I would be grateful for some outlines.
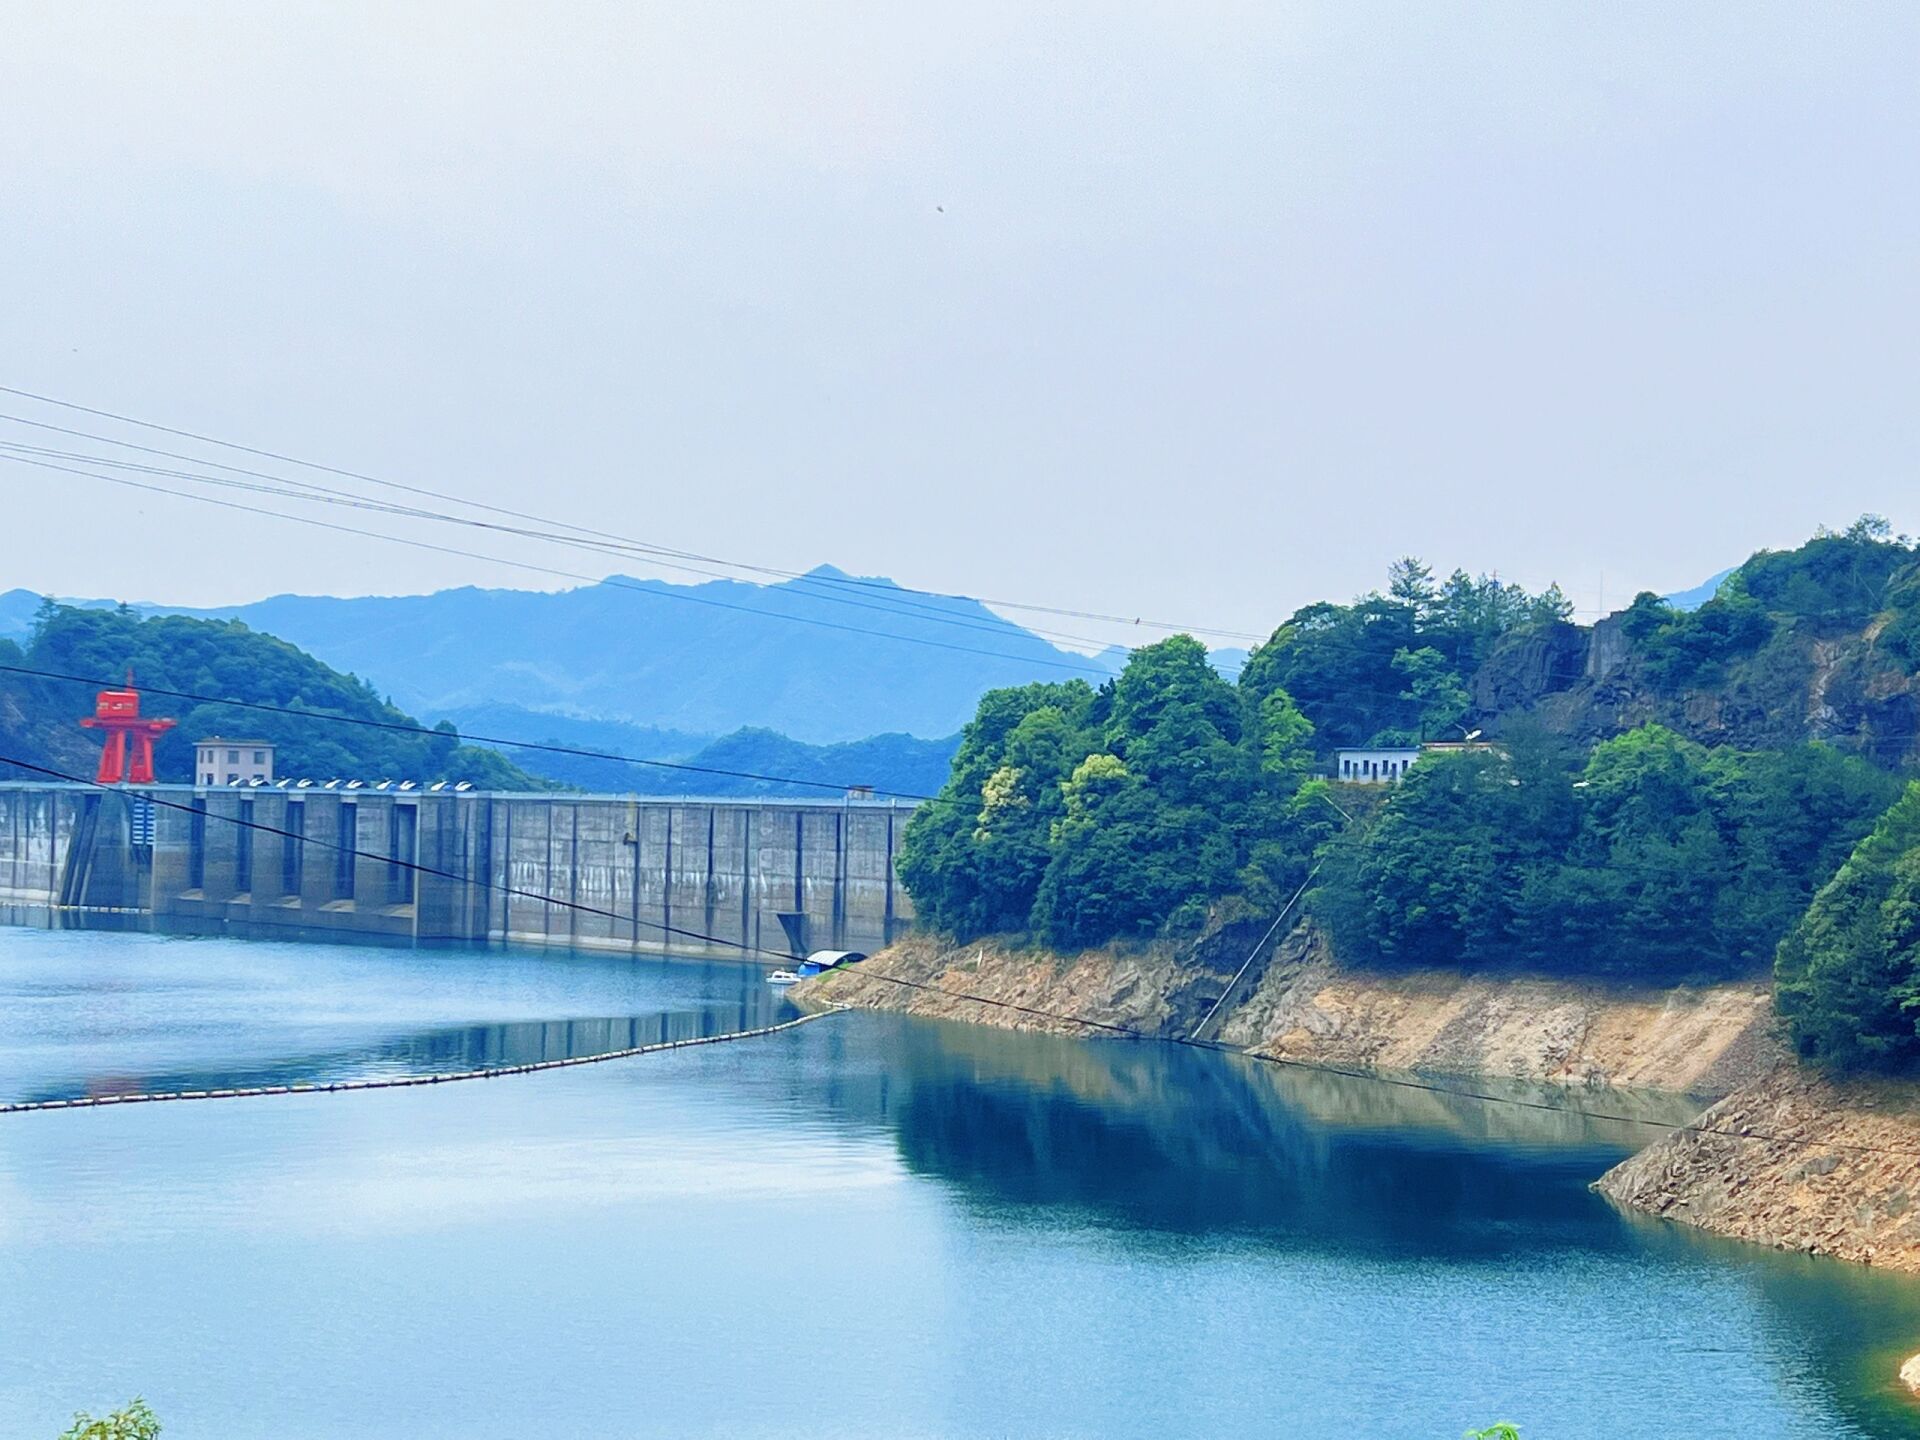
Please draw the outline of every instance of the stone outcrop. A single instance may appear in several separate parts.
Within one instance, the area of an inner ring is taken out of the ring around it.
[[[1558,624],[1516,633],[1499,644],[1472,677],[1472,699],[1477,711],[1491,714],[1536,704],[1542,697],[1568,689],[1592,674],[1591,633],[1573,624]]]
[[[1156,1036],[1190,1034],[1260,938],[1265,925],[1227,926],[1190,945],[1170,942],[1096,948],[1068,958],[1005,939],[956,944],[933,936],[912,936],[855,967],[805,981],[792,992],[799,1001],[816,998],[845,1004],[1050,1033],[1093,1035],[1109,1025]]]
[[[1759,651],[1707,669],[1679,688],[1665,688],[1636,661],[1617,614],[1586,628],[1565,624],[1512,633],[1499,642],[1471,679],[1474,721],[1496,736],[1524,722],[1588,745],[1654,720],[1703,743],[1771,748],[1820,739],[1894,767],[1920,758],[1920,677],[1878,647],[1879,621],[1861,630],[1828,621],[1789,618]]]
[[[1346,1068],[1459,1075],[1726,1098],[1605,1175],[1595,1187],[1620,1206],[1731,1238],[1920,1273],[1920,1083],[1826,1080],[1793,1064],[1776,1037],[1768,986],[1754,982],[1662,990],[1531,976],[1472,976],[1442,971],[1370,972],[1340,966],[1311,927],[1302,926],[1249,971],[1216,1032],[1220,1042],[1282,1059]],[[1190,1035],[1260,936],[1258,925],[1231,926],[1197,943],[1109,947],[1066,958],[1005,940],[958,945],[917,936],[852,968],[802,983],[795,996],[1027,1030],[1091,1035],[1110,1025],[1164,1037]],[[1648,1117],[1677,1124],[1685,1112]]]
[[[1607,1172],[1595,1188],[1622,1206],[1749,1242],[1920,1273],[1920,1087],[1907,1081],[1837,1082],[1790,1064],[1783,1064],[1709,1108],[1687,1129],[1676,1132]]]
[[[1898,1379],[1910,1394],[1920,1396],[1920,1354],[1907,1358],[1898,1372]]]

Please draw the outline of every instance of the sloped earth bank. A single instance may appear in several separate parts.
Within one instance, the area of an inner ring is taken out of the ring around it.
[[[1473,976],[1441,971],[1367,972],[1338,966],[1315,931],[1305,926],[1286,936],[1263,967],[1249,972],[1211,1034],[1221,1042],[1286,1059],[1359,1067],[1721,1095],[1764,1073],[1782,1057],[1773,1035],[1769,988],[1758,983],[1658,989],[1522,976]],[[804,982],[794,994],[866,1007],[1056,1033],[1097,1033],[1067,1016],[1167,1037],[1190,1036],[1260,939],[1264,926],[1251,922],[1216,930],[1194,942],[1104,948],[1069,957],[993,940],[956,945],[928,936],[913,937],[855,968]],[[913,982],[924,989],[888,983],[881,976]]]
[[[1742,1240],[1920,1274],[1920,1087],[1896,1082],[1833,1082],[1784,1064],[1711,1107],[1687,1130],[1676,1132],[1607,1172],[1595,1188],[1622,1206]]]

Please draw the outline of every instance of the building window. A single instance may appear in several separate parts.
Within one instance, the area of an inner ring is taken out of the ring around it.
[[[265,751],[256,749],[252,753],[252,763],[257,766],[265,765]]]
[[[304,801],[290,801],[287,807],[284,828],[287,833],[284,839],[282,856],[281,894],[289,896],[298,896],[301,892],[301,878],[303,874],[305,818],[306,807]]]
[[[229,764],[234,764],[238,762],[239,758],[239,751],[235,748],[229,748],[226,753],[226,759]]]
[[[336,899],[352,899],[355,892],[355,869],[357,841],[357,805],[343,803],[339,808],[338,847],[335,852],[334,895]]]

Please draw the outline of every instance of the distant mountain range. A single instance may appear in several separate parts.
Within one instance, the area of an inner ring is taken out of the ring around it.
[[[1695,610],[1713,598],[1724,581],[1733,574],[1736,567],[1728,567],[1696,587],[1664,596],[1665,600],[1676,608],[1685,611]]]
[[[24,643],[32,628],[33,617],[43,599],[40,595],[24,589],[14,589],[0,593],[0,638],[8,638]]]
[[[687,754],[658,758],[667,764],[648,764],[506,747],[503,754],[525,769],[587,791],[652,795],[752,796],[789,795],[837,797],[846,786],[868,785],[882,797],[919,798],[936,794],[946,782],[960,735],[927,741],[896,733],[829,745],[809,745],[767,729],[742,729]]]
[[[689,585],[621,577],[562,592],[462,588],[415,596],[346,598],[282,595],[239,606],[196,608],[137,603],[138,611],[232,620],[287,640],[337,669],[360,676],[407,710],[474,732],[563,742],[645,758],[684,758],[742,729],[767,730],[820,746],[874,737],[951,737],[972,717],[980,694],[993,687],[1078,676],[1096,684],[1122,667],[1127,651],[1118,645],[1093,656],[1072,652],[970,600],[927,595],[823,565],[799,579],[764,585],[730,579]],[[0,637],[25,638],[42,597],[25,589],[0,593]],[[1215,667],[1232,680],[1247,657],[1244,648],[1214,650]],[[1669,599],[1688,609],[1709,597],[1725,574]],[[110,600],[67,601],[105,607]]]
[[[139,611],[237,620],[293,643],[335,667],[368,680],[403,707],[437,720],[495,705],[712,738],[746,727],[772,729],[806,742],[836,743],[890,732],[937,738],[958,732],[989,688],[1081,676],[1097,684],[1124,664],[1124,649],[1093,657],[1068,651],[972,601],[925,595],[823,566],[798,579],[765,585],[726,579],[688,585],[620,577],[560,593],[461,588],[420,596],[342,598],[283,595],[236,607],[198,608],[142,604]],[[24,631],[39,597],[16,591],[0,597],[0,635]]]
[[[718,738],[611,721],[548,714],[495,703],[443,715],[474,743],[517,740],[623,756],[630,760],[561,753],[507,744],[497,746],[524,769],[588,791],[658,795],[739,796],[785,794],[819,796],[830,788],[863,783],[896,795],[931,795],[943,785],[961,736],[926,740],[900,734],[883,734],[838,744],[810,745],[766,729],[744,728]],[[751,778],[756,775],[784,777],[796,783],[786,784]],[[673,762],[665,766],[629,763],[648,760]]]
[[[417,596],[344,598],[284,595],[236,606],[197,608],[140,602],[137,611],[239,621],[305,649],[337,669],[360,676],[413,712],[470,725],[475,711],[534,712],[674,734],[641,740],[641,748],[680,752],[743,728],[769,729],[824,745],[888,733],[950,737],[971,717],[981,692],[994,687],[1081,676],[1096,684],[1125,664],[1121,646],[1093,656],[1066,650],[971,600],[925,595],[825,565],[798,579],[764,585],[727,579],[691,585],[620,577],[562,592],[462,588]],[[25,637],[41,597],[18,589],[0,595],[0,636]],[[76,600],[89,608],[114,602]]]

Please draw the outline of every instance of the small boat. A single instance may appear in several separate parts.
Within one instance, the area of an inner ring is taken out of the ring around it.
[[[787,986],[797,983],[802,977],[794,971],[786,969],[780,969],[769,974],[766,978],[769,984],[779,986]]]

